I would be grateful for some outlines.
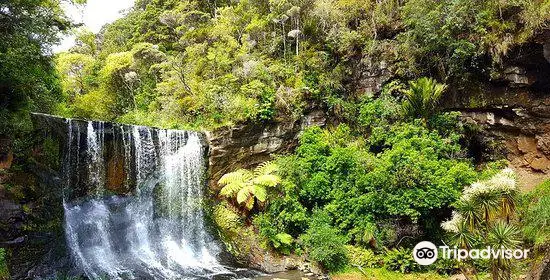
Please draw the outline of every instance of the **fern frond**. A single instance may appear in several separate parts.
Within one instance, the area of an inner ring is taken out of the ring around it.
[[[248,170],[240,169],[239,170],[225,174],[218,180],[218,184],[223,185],[225,185],[236,182],[240,183],[245,182],[251,179],[252,178],[252,174]]]
[[[255,168],[254,173],[255,176],[259,176],[268,174],[272,174],[276,172],[278,169],[278,165],[272,162],[268,161],[262,163]]]
[[[238,191],[237,196],[237,203],[240,204],[244,202],[250,197],[251,197],[250,187],[248,186],[246,186]]]
[[[254,195],[259,201],[264,202],[267,198],[267,192],[265,188],[265,187],[259,185],[255,185],[251,188]]]
[[[267,174],[265,175],[261,175],[255,178],[254,178],[253,182],[255,185],[259,185],[269,187],[273,187],[279,184],[281,180],[281,178],[280,177],[276,175]]]
[[[245,186],[246,185],[242,182],[231,182],[223,187],[220,191],[219,194],[222,196],[227,197],[231,197]]]

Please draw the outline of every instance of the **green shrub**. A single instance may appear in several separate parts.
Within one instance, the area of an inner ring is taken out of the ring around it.
[[[347,251],[345,246],[348,241],[346,237],[340,234],[340,232],[329,224],[330,219],[326,213],[319,211],[317,211],[312,219],[312,222],[309,229],[301,237],[310,258],[320,264],[329,271],[337,271],[345,267],[348,261],[347,255]]]
[[[381,258],[375,254],[372,250],[362,248],[357,246],[347,245],[346,247],[348,259],[350,264],[357,267],[366,268],[370,268],[379,267],[382,262]]]
[[[435,262],[433,265],[435,267],[431,267],[429,268],[433,268],[437,273],[445,275],[451,275],[456,274],[459,270],[459,264],[460,264],[456,259],[439,257]],[[442,253],[441,249],[439,252],[440,257]]]
[[[374,99],[371,97],[367,97],[365,101],[361,103],[358,116],[358,122],[361,127],[366,127],[370,128],[388,125],[396,122],[403,118],[403,109],[395,97],[390,94],[395,90],[400,90],[401,86],[395,83],[391,83],[385,87],[380,97]]]
[[[290,235],[284,232],[280,232],[277,226],[277,223],[274,223],[272,219],[269,215],[265,213],[261,213],[255,217],[253,221],[255,226],[257,227],[260,235],[264,240],[264,244],[266,247],[270,246],[281,253],[286,254],[290,254],[293,248],[294,238]]]
[[[384,263],[384,267],[389,270],[398,271],[402,273],[408,273],[420,270],[420,268],[414,259],[412,254],[412,250],[403,248],[398,248],[400,249],[395,249],[387,250],[383,258]]]
[[[0,279],[2,280],[7,279],[5,280],[9,279],[9,273],[7,265],[6,255],[6,251],[4,248],[0,248]]]
[[[357,184],[362,193],[360,197],[363,202],[361,206],[364,210],[368,204],[368,212],[377,214],[380,218],[394,215],[408,217],[414,221],[423,216],[430,217],[430,210],[448,206],[457,199],[463,186],[469,184],[477,177],[471,163],[460,159],[461,148],[456,137],[444,138],[434,131],[429,129],[419,122],[394,125],[389,130],[375,129],[369,139],[371,150],[380,151],[367,172],[357,176]]]
[[[534,189],[531,193],[527,194],[527,199],[526,203],[528,204],[523,214],[524,215],[523,222],[523,231],[527,237],[529,239],[533,241],[535,245],[542,245],[550,242],[550,180],[549,179]]]
[[[457,121],[454,115],[443,116],[440,122],[446,125],[441,134],[435,129],[431,129],[425,122],[418,120],[411,123],[398,123],[374,127],[368,140],[356,135],[349,126],[341,125],[333,129],[326,130],[316,127],[306,129],[301,136],[295,154],[277,158],[277,163],[281,168],[279,173],[286,187],[281,188],[267,210],[278,233],[284,232],[296,237],[307,230],[306,217],[316,208],[323,209],[331,218],[332,225],[357,244],[364,246],[382,247],[391,245],[397,237],[394,224],[385,223],[399,218],[406,223],[416,224],[434,236],[441,232],[439,225],[446,216],[442,215],[459,196],[463,187],[477,178],[477,174],[469,161],[463,158],[464,153],[459,143],[459,132],[450,128],[452,121]]]

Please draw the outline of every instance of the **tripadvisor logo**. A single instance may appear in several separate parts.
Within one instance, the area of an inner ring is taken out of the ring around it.
[[[418,264],[423,265],[429,265],[433,263],[437,260],[438,255],[438,251],[436,246],[432,243],[428,241],[422,241],[415,246],[413,250],[413,257]]]
[[[437,247],[432,243],[428,241],[422,241],[415,246],[413,250],[413,257],[416,262],[421,265],[429,265],[434,263],[438,257],[438,251],[441,251],[440,257],[446,259],[454,259],[461,261],[468,259],[526,259],[528,256],[529,249],[507,249],[503,247],[495,249],[490,246],[482,249],[458,249],[457,247],[441,246]]]

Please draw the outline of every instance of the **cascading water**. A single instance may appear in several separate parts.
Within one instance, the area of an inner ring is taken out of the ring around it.
[[[86,137],[80,137],[80,126],[69,120],[69,133],[66,157],[67,191],[75,185],[86,184],[87,198],[69,199],[67,194],[64,201],[66,240],[76,270],[90,279],[106,278],[113,279],[154,279],[211,278],[218,275],[234,277],[234,273],[215,260],[220,250],[205,228],[202,206],[203,191],[202,178],[204,171],[204,148],[197,133],[184,131],[151,129],[146,127],[117,125],[112,123],[111,135],[119,135],[124,155],[125,185],[136,185],[132,196],[110,195],[106,187],[106,153],[105,122],[87,122]],[[82,162],[87,164],[87,172],[79,172]]]

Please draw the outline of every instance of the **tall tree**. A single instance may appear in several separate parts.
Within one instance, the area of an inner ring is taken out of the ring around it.
[[[86,0],[8,0],[0,2],[0,135],[9,135],[19,127],[24,116],[29,110],[47,112],[52,108],[61,95],[60,87],[51,58],[51,46],[60,41],[60,33],[67,31],[72,25],[62,8],[63,1],[69,4],[82,4]]]

